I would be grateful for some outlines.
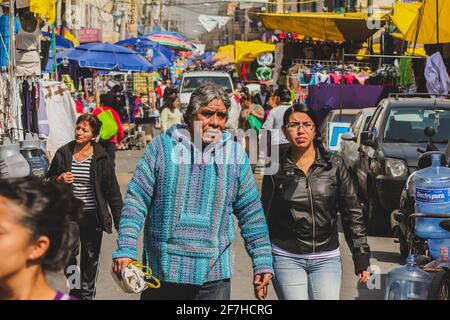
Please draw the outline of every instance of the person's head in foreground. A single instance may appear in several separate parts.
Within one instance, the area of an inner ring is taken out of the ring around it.
[[[213,142],[217,142],[225,128],[228,117],[228,113],[231,103],[228,96],[223,89],[216,85],[211,83],[207,83],[197,88],[192,94],[184,118],[184,120],[187,125],[192,138],[195,137],[194,133],[197,129],[196,135],[201,134],[203,146],[210,144]]]
[[[291,148],[297,151],[306,151],[310,149],[318,148],[322,152],[320,137],[320,133],[316,129],[318,125],[316,118],[312,110],[303,104],[296,104],[285,111],[283,119],[283,125],[282,129],[284,134],[291,144]]]
[[[0,300],[54,300],[63,295],[51,288],[45,277],[45,273],[49,271],[56,272],[65,268],[77,242],[77,229],[74,222],[78,220],[82,205],[81,201],[76,199],[69,190],[55,184],[49,184],[38,178],[29,177],[18,179],[0,180]]]

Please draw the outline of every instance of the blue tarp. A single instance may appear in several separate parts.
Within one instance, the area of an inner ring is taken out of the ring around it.
[[[143,37],[138,38],[132,38],[120,41],[114,44],[127,47],[131,46],[140,54],[145,57],[147,56],[147,50],[152,50],[153,53],[151,63],[154,69],[159,69],[170,66],[175,59],[175,53],[170,49],[164,46]]]
[[[107,43],[90,43],[88,44],[81,45],[69,51],[65,55],[68,59],[79,63],[80,67],[105,70],[128,71],[135,71],[146,72],[151,70],[152,65],[138,53],[132,50],[120,46]]]

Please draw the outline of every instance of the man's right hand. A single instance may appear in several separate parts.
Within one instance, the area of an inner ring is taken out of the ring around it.
[[[65,172],[57,177],[56,181],[59,183],[68,184],[72,184],[74,181],[74,177],[72,173],[70,172]]]
[[[113,259],[112,268],[113,272],[117,275],[120,280],[121,278],[121,274],[122,270],[126,269],[130,263],[134,261],[133,259],[127,258],[115,258],[117,259]]]

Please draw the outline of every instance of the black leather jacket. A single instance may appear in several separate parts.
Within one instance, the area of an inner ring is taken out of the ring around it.
[[[329,251],[339,248],[338,233],[338,211],[341,216],[345,237],[352,253],[355,266],[356,275],[369,267],[370,250],[367,242],[366,233],[362,210],[353,181],[344,165],[343,159],[334,154],[329,160],[323,159],[317,150],[317,159],[309,171],[308,175],[304,174],[289,157],[289,153],[280,159],[280,168],[276,175],[264,177],[262,191],[262,200],[269,227],[271,241],[277,246],[291,253],[302,254]]]

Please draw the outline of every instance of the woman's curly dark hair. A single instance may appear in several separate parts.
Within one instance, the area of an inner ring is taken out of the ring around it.
[[[74,197],[70,189],[61,185],[51,183],[47,183],[42,179],[31,177],[16,179],[0,179],[0,196],[4,197],[23,208],[24,216],[18,217],[20,223],[31,232],[31,242],[37,239],[41,236],[47,236],[50,240],[50,246],[42,260],[42,267],[44,271],[59,271],[66,267],[78,244],[78,224],[82,209],[82,201]]]

